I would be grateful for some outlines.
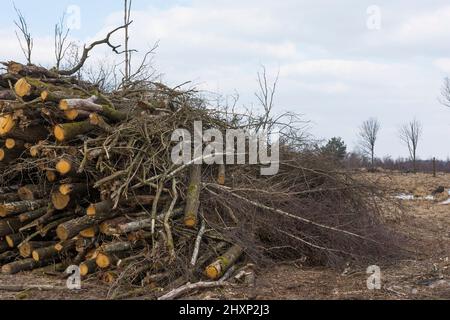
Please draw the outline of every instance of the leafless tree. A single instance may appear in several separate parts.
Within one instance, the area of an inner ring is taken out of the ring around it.
[[[410,156],[410,157],[413,162],[413,169],[416,173],[416,162],[417,150],[418,144],[422,134],[422,124],[417,120],[415,119],[410,122],[401,126],[399,135],[403,143],[407,146]]]
[[[131,70],[131,52],[129,49],[129,27],[131,20],[131,14],[132,0],[124,0],[124,25],[126,26],[124,30],[125,32],[125,37],[124,44],[125,48],[124,52],[125,56],[124,78],[124,82],[125,82],[129,81]]]
[[[257,73],[258,83],[259,87],[259,91],[255,93],[256,96],[260,104],[264,110],[263,115],[261,119],[261,128],[257,128],[263,131],[269,130],[271,125],[270,120],[272,113],[274,105],[274,99],[278,82],[279,76],[279,72],[274,81],[270,85],[267,76],[266,68],[262,65],[262,71]]]
[[[72,43],[67,43],[67,41],[70,30],[69,28],[65,27],[65,13],[64,13],[57,24],[55,24],[54,35],[54,45],[56,64],[56,70],[59,70],[61,66],[61,63]]]
[[[360,141],[359,142],[360,147],[363,153],[370,156],[371,160],[371,164],[373,168],[374,163],[375,151],[375,147],[378,136],[379,131],[381,127],[379,121],[375,118],[371,118],[365,121],[364,121],[360,128],[359,137]]]
[[[21,36],[20,36],[18,31],[15,32],[16,36],[18,40],[22,51],[26,59],[28,64],[31,64],[31,59],[33,47],[33,39],[31,33],[28,28],[28,25],[25,18],[19,9],[13,4],[19,21],[15,20],[14,22],[20,32]]]

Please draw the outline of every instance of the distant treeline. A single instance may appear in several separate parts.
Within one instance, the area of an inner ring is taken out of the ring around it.
[[[375,158],[373,168],[381,168],[387,170],[395,170],[404,172],[408,172],[413,171],[413,162],[409,159],[402,158],[394,159],[390,157],[386,157],[382,159],[378,158]],[[371,162],[368,158],[356,153],[349,153],[343,161],[345,165],[348,169],[368,168],[372,168]],[[429,159],[427,160],[416,160],[416,171],[420,172],[433,173],[433,159]],[[444,160],[440,160],[436,159],[435,164],[437,172],[443,172],[450,173],[450,159]]]

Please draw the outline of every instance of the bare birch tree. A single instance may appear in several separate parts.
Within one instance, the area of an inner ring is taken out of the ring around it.
[[[360,141],[359,142],[360,147],[364,154],[369,155],[371,159],[371,165],[373,168],[374,164],[375,152],[375,147],[378,136],[379,131],[381,126],[378,120],[374,118],[371,118],[363,122],[360,128],[359,137]]]
[[[422,124],[417,120],[415,119],[404,125],[400,128],[399,136],[403,143],[407,146],[410,156],[410,157],[413,162],[413,171],[416,172],[417,147],[422,134]]]

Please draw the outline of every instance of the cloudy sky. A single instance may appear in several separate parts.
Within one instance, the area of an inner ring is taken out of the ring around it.
[[[407,151],[398,138],[398,126],[416,117],[423,123],[423,139],[418,151],[422,158],[436,157],[445,158],[450,157],[450,109],[442,106],[438,101],[443,78],[450,75],[450,3],[444,0],[421,1],[417,0],[379,1],[352,0],[330,1],[285,0],[281,1],[253,0],[230,0],[154,1],[134,0],[133,23],[131,33],[132,46],[142,53],[156,42],[161,42],[153,63],[166,82],[175,85],[191,80],[201,89],[227,95],[239,92],[241,104],[247,106],[256,105],[254,94],[257,87],[256,73],[264,64],[272,77],[280,73],[276,107],[279,112],[289,110],[303,113],[305,120],[311,121],[310,130],[317,138],[326,139],[335,136],[342,136],[352,150],[356,146],[358,126],[369,117],[377,117],[382,125],[376,155],[407,156]],[[69,8],[69,18],[76,22],[78,10],[80,24],[71,33],[72,40],[84,43],[103,37],[107,31],[122,22],[122,1],[100,0],[42,1],[16,0],[16,5],[25,15],[34,34],[35,42],[34,62],[46,66],[52,66],[53,26],[59,16]],[[23,60],[14,33],[14,7],[5,2],[0,13],[0,60],[12,59]],[[107,50],[99,49],[92,55],[92,61],[109,60]]]

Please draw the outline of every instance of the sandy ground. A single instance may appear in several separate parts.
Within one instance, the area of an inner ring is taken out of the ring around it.
[[[437,178],[424,174],[377,173],[365,175],[391,188],[392,197],[401,193],[413,194],[418,198],[430,195],[439,186],[445,186],[445,196],[441,195],[434,200],[403,200],[404,209],[401,214],[396,212],[388,213],[386,221],[392,228],[407,235],[410,240],[408,249],[414,252],[410,259],[399,261],[390,265],[381,265],[381,290],[369,290],[366,283],[368,276],[365,268],[355,268],[350,266],[342,270],[335,271],[325,268],[316,268],[292,265],[282,265],[258,272],[254,288],[243,287],[224,288],[194,294],[188,298],[215,299],[450,299],[450,205],[439,205],[447,198],[450,187],[450,174],[440,174]],[[0,291],[0,299],[105,299],[109,287],[99,283],[95,278],[83,282],[83,290],[73,291],[58,288],[64,288],[65,280],[52,276],[34,272],[12,276],[0,275],[0,286],[5,285],[50,285],[56,287],[50,290]]]

